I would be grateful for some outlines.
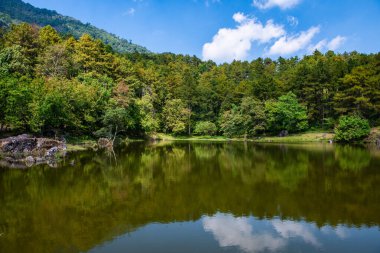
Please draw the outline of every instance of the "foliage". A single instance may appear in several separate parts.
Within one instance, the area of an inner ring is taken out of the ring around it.
[[[150,95],[146,95],[139,99],[138,99],[136,103],[139,109],[139,113],[141,118],[141,125],[143,130],[147,133],[156,133],[159,128],[159,122],[157,118],[157,115],[154,108],[151,96]]]
[[[60,132],[64,134],[109,136],[119,133],[125,135],[140,135],[163,132],[179,135],[191,135],[193,128],[196,135],[222,133],[226,136],[248,138],[271,134],[277,135],[279,131],[301,132],[309,128],[331,130],[341,115],[355,114],[368,119],[371,125],[380,124],[380,54],[365,55],[356,52],[339,54],[330,51],[325,54],[316,51],[313,55],[276,60],[259,58],[250,62],[235,61],[230,64],[217,65],[211,61],[204,62],[194,56],[169,54],[118,54],[101,41],[87,34],[77,37],[63,37],[51,26],[40,28],[23,22],[4,28],[0,42],[0,129],[6,128],[18,132],[27,131],[45,134]]]
[[[234,106],[231,110],[226,111],[221,115],[220,122],[220,126],[221,130],[225,136],[230,137],[236,136],[240,136],[245,133],[244,132],[242,127],[243,123],[243,119],[238,107]]]
[[[212,136],[216,134],[217,130],[217,128],[215,124],[211,122],[207,121],[202,121],[197,123],[194,130],[194,134],[199,135],[208,135]]]
[[[190,116],[190,112],[186,107],[182,100],[178,99],[174,99],[172,100],[168,100],[163,109],[163,121],[164,127],[167,132],[171,132],[175,134],[179,134],[184,133],[186,132],[186,128],[188,125],[188,120]]]
[[[307,129],[308,125],[306,110],[306,108],[298,103],[296,95],[291,92],[287,94],[282,96],[276,101],[268,101],[265,106],[267,111],[268,127],[272,132],[286,130],[289,132],[297,132],[302,131]]]
[[[368,121],[358,116],[354,115],[352,116],[341,116],[339,119],[339,123],[337,127],[335,129],[335,139],[340,142],[346,142],[362,140],[370,134],[370,127]]]

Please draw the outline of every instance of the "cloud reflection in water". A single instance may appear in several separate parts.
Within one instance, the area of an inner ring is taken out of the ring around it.
[[[287,246],[290,239],[300,239],[306,243],[316,248],[320,248],[322,245],[312,231],[318,228],[313,224],[302,223],[291,221],[282,221],[278,219],[270,221],[258,221],[264,225],[265,229],[255,229],[251,218],[245,217],[237,217],[227,214],[218,214],[211,217],[204,217],[202,221],[203,227],[206,232],[211,232],[221,247],[238,247],[243,251],[249,253],[255,253],[263,251],[267,251],[274,252],[282,250]]]

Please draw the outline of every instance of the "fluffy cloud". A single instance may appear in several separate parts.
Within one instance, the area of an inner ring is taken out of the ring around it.
[[[275,229],[282,237],[287,239],[297,237],[302,238],[302,240],[316,247],[320,247],[321,245],[314,234],[312,232],[312,228],[311,226],[307,226],[298,222],[290,221],[285,221],[275,220],[271,223]]]
[[[277,40],[270,48],[268,54],[269,55],[288,55],[296,52],[309,46],[311,41],[316,34],[320,31],[319,27],[311,27],[309,30],[301,32],[300,34],[293,36],[290,37],[286,35]]]
[[[339,48],[346,40],[346,38],[341,36],[337,36],[328,43],[327,48],[330,50],[335,50]]]
[[[282,25],[276,25],[271,19],[264,25],[260,22],[241,13],[235,13],[232,18],[238,23],[237,27],[233,29],[225,28],[220,29],[216,35],[213,38],[212,42],[206,43],[203,47],[203,57],[206,61],[210,59],[219,63],[224,62],[230,62],[233,60],[245,60],[247,57],[253,42],[267,43],[273,39],[281,37],[286,33]]]
[[[346,40],[346,38],[342,36],[338,35],[340,36],[336,36],[336,37],[330,41],[329,41],[326,39],[319,41],[317,44],[309,46],[308,50],[310,54],[316,50],[320,51],[329,50],[335,50],[339,48]]]
[[[255,253],[265,251],[278,251],[282,249],[286,246],[286,240],[280,237],[271,234],[267,232],[259,234],[253,232],[253,227],[249,222],[248,218],[237,218],[230,215],[218,215],[211,217],[205,217],[203,220],[203,226],[206,232],[211,232],[214,236],[214,237],[218,242],[221,247],[229,247],[234,246],[240,248],[243,252]]]
[[[295,6],[301,2],[301,0],[253,0],[253,5],[260,9],[269,9],[274,7],[278,7],[282,9],[287,9],[291,8]]]

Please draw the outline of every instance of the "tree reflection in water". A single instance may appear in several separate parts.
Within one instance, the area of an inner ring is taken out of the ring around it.
[[[0,174],[0,252],[84,252],[119,235],[133,231],[148,224],[193,221],[202,220],[205,230],[213,233],[221,245],[235,245],[248,252],[264,249],[275,251],[286,245],[286,239],[297,237],[317,248],[322,244],[302,223],[312,224],[313,229],[328,234],[345,235],[337,228],[376,226],[380,225],[380,160],[377,153],[358,147],[343,147],[324,144],[302,145],[259,145],[248,143],[195,143],[180,142],[152,144],[133,143],[116,150],[117,163],[103,152],[83,152],[70,155],[58,169],[42,166],[23,171],[2,168]],[[270,221],[270,233],[259,233],[253,225],[245,224],[245,217],[252,217],[256,220]],[[220,219],[231,224],[228,228],[236,230],[226,232],[217,224]],[[229,215],[215,215],[223,212]],[[234,236],[240,237],[235,241]]]

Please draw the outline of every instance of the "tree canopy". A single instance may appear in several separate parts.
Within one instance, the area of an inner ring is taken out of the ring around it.
[[[331,51],[324,54],[317,51],[311,55],[286,59],[281,57],[277,60],[259,58],[249,62],[234,61],[230,64],[218,65],[211,61],[203,61],[194,56],[170,54],[143,54],[137,53],[119,54],[99,40],[87,34],[77,39],[73,37],[63,37],[50,26],[41,28],[24,23],[12,26],[0,36],[0,127],[20,131],[27,131],[42,134],[59,131],[65,134],[82,135],[108,134],[116,130],[131,136],[162,132],[185,135],[198,134],[223,134],[230,137],[252,137],[270,134],[277,135],[280,131],[298,132],[313,128],[333,129],[341,116],[357,115],[368,120],[370,126],[380,125],[380,54],[361,54],[357,52],[338,54]]]

